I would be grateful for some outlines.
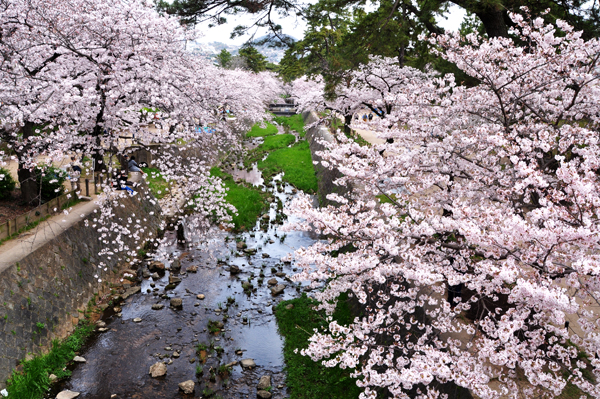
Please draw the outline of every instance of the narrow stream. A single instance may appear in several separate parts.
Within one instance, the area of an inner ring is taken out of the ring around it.
[[[287,276],[295,273],[294,265],[279,260],[295,249],[312,244],[316,238],[304,232],[280,232],[281,225],[275,223],[277,215],[277,200],[271,203],[269,214],[262,217],[252,231],[237,235],[214,229],[203,248],[190,248],[183,250],[174,246],[162,249],[178,260],[182,270],[178,273],[170,269],[172,265],[165,260],[157,259],[166,265],[167,271],[159,278],[142,278],[141,292],[126,299],[112,315],[104,319],[106,331],[98,334],[80,355],[87,359],[73,370],[72,377],[60,385],[59,391],[68,390],[79,392],[81,398],[168,398],[189,397],[256,398],[257,384],[261,376],[270,375],[273,398],[287,397],[283,370],[282,339],[278,333],[272,308],[280,301],[298,296],[303,287],[288,280]],[[272,184],[264,189],[284,203],[294,196],[296,190],[276,176]],[[157,362],[167,362],[167,374],[161,378],[151,378],[149,368]],[[196,381],[194,394],[184,395],[179,389],[178,384],[188,380]],[[235,175],[259,186],[263,179],[253,170],[248,176],[241,172]],[[270,290],[274,282],[286,285],[283,293],[274,296]],[[243,369],[239,362],[243,359],[253,359],[257,367]],[[182,298],[182,308],[178,310],[170,306],[170,298]],[[233,364],[228,374],[218,374],[219,366]],[[167,287],[170,277],[182,280],[173,288]],[[199,354],[196,347],[200,342],[210,349]],[[209,321],[213,329],[223,326],[221,332],[213,333],[209,332]],[[253,288],[242,289],[243,282],[250,282]],[[196,375],[198,365],[202,366],[202,375]]]

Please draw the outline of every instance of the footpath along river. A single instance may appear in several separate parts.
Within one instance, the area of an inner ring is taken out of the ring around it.
[[[243,398],[256,398],[259,379],[263,376],[271,376],[270,389],[273,398],[287,398],[282,350],[283,342],[277,330],[273,307],[281,300],[297,297],[305,287],[287,280],[296,270],[293,264],[280,261],[298,247],[311,245],[317,238],[304,232],[283,232],[280,225],[275,223],[277,215],[277,199],[270,204],[267,230],[257,225],[252,231],[236,235],[216,229],[210,232],[209,238],[202,248],[163,247],[161,252],[168,253],[181,267],[179,274],[173,264],[165,259],[154,259],[166,265],[165,275],[142,278],[141,292],[128,298],[103,319],[105,330],[97,334],[79,355],[87,360],[74,368],[71,378],[61,383],[56,392],[67,390],[81,393],[79,398],[176,398],[180,397]],[[262,180],[254,176],[253,183],[284,203],[294,196],[295,189],[276,176],[269,187],[262,185]],[[157,362],[165,362],[167,371],[165,377],[153,378],[149,375],[150,367]],[[177,384],[189,380],[195,381],[194,393],[185,395]],[[239,362],[251,358],[256,366],[243,368]],[[182,308],[171,307],[173,297],[182,299]],[[275,295],[272,290],[280,289],[285,284],[284,291]],[[171,290],[168,286],[170,279],[177,284]],[[265,216],[259,221],[265,226],[268,220]],[[228,373],[223,373],[225,365],[230,365]]]

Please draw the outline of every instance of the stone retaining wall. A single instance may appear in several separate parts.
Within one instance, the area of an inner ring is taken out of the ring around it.
[[[27,254],[20,260],[0,271],[0,389],[5,388],[5,382],[12,371],[28,353],[39,354],[47,351],[53,339],[62,339],[68,336],[82,317],[89,301],[96,295],[104,295],[110,292],[112,283],[119,285],[123,270],[130,264],[115,257],[109,261],[104,255],[103,260],[108,270],[98,268],[100,260],[97,255],[104,245],[99,239],[98,229],[91,226],[97,213],[93,212],[33,252]],[[140,220],[142,227],[138,233],[144,243],[149,237],[149,233],[155,235],[161,223],[159,203],[148,198],[145,188],[138,187],[138,195],[117,200],[123,205],[114,207],[114,223],[121,224],[119,219],[125,219],[133,215]],[[131,237],[124,243],[135,249],[136,245]]]
[[[318,161],[314,166],[318,181],[318,197],[320,206],[335,205],[338,203],[327,200],[326,196],[331,193],[335,193],[339,195],[344,196],[352,191],[352,187],[339,186],[332,182],[343,175],[336,169],[330,169],[323,166],[320,162],[322,158],[316,154],[316,152],[326,150],[326,146],[320,143],[321,140],[331,143],[335,141],[334,136],[330,133],[328,128],[324,126],[316,126],[306,130],[306,138],[309,143],[313,161]],[[318,116],[314,111],[302,113],[302,115],[305,125],[311,124],[319,120]]]

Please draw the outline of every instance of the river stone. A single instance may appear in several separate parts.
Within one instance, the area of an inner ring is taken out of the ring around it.
[[[189,266],[186,270],[187,272],[192,273],[197,273],[198,267],[194,265],[193,266]]]
[[[72,399],[77,397],[81,394],[79,392],[69,391],[71,390],[67,390],[60,392],[56,397],[56,399]]]
[[[285,273],[281,272],[279,272],[275,273],[276,276],[282,278],[286,277],[287,275]]]
[[[271,279],[267,281],[267,284],[270,286],[276,285],[278,282],[279,281],[275,278],[271,278]]]
[[[138,323],[142,322],[142,319],[140,318],[134,318],[133,321],[134,323]]]
[[[165,269],[165,267],[164,263],[156,261],[152,261],[148,266],[149,271],[155,273],[164,273]]]
[[[157,273],[153,273],[150,277],[155,281],[156,281],[160,279],[160,275]]]
[[[177,358],[181,357],[180,356],[180,353],[176,351],[175,351],[172,356],[172,357]]]
[[[182,304],[182,299],[180,298],[172,298],[170,301],[170,306],[176,309],[182,309],[183,305]]]
[[[108,328],[102,327],[104,328],[100,328],[99,327],[98,332],[102,333],[108,331]]]
[[[247,246],[248,245],[244,242],[242,241],[238,241],[240,242],[237,242],[236,246],[237,250],[241,250],[246,248]]]
[[[289,304],[284,307],[288,310],[290,310],[294,308],[294,305],[293,304]]]
[[[179,260],[177,259],[176,259],[171,262],[170,269],[174,271],[179,271],[181,268],[181,264]]]
[[[142,273],[142,277],[147,279],[151,277],[151,273],[148,269],[144,269]]]
[[[263,214],[262,217],[262,219],[267,220],[269,219],[269,215],[267,214]]]
[[[49,378],[50,383],[53,383],[58,380],[58,377],[54,374],[50,374],[48,378]]]
[[[85,363],[86,361],[86,359],[80,356],[75,356],[73,359],[74,362],[79,363]]]
[[[272,396],[273,395],[269,392],[264,390],[260,390],[258,391],[257,392],[257,398],[264,399],[270,399]]]
[[[162,362],[157,362],[150,367],[149,374],[154,378],[165,376],[167,372],[167,368],[165,364]]]
[[[241,269],[236,265],[230,265],[229,270],[231,275],[239,274],[241,271]]]
[[[263,253],[262,256],[262,258],[270,258],[270,255],[267,253]]]
[[[256,364],[254,360],[249,358],[248,358],[240,361],[241,366],[244,368],[252,368],[256,367]]]
[[[106,327],[106,323],[105,322],[100,320],[101,321],[97,321],[96,323],[97,327],[101,328]]]
[[[182,279],[171,275],[169,277],[169,284],[177,284],[181,283]]]
[[[205,295],[203,294],[199,294],[198,296],[197,294],[197,299],[201,300],[205,299]]]
[[[282,294],[285,288],[285,285],[281,284],[277,284],[276,286],[272,287],[271,286],[271,291],[272,295],[277,295]]]
[[[257,387],[258,390],[264,390],[271,386],[271,376],[267,375],[263,375],[260,379],[258,384]]]
[[[153,306],[152,304],[152,309],[155,310],[160,310],[164,308],[164,304],[154,304]]]
[[[195,382],[192,380],[187,380],[189,381],[182,382],[178,384],[180,390],[183,391],[184,394],[191,394],[194,392],[195,386]]]

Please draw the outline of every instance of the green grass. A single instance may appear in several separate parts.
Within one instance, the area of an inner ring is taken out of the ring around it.
[[[55,374],[59,379],[70,376],[71,372],[65,368],[68,362],[72,360],[76,353],[83,345],[87,338],[91,335],[94,330],[94,325],[86,321],[80,324],[73,334],[61,343],[57,340],[53,341],[52,348],[48,354],[37,357],[31,360],[22,362],[22,371],[18,372],[13,372],[7,382],[7,391],[11,399],[31,399],[42,398],[50,387],[49,374]]]
[[[263,137],[270,136],[274,135],[278,133],[277,127],[270,123],[266,122],[265,123],[266,127],[261,129],[260,124],[261,123],[256,123],[246,135],[246,137]]]
[[[301,114],[297,114],[292,116],[277,116],[273,118],[274,121],[281,125],[286,127],[299,133],[300,137],[305,137],[304,121]]]
[[[296,399],[318,399],[322,398],[339,399],[351,399],[358,398],[360,390],[356,385],[356,380],[349,377],[352,370],[336,367],[328,368],[299,353],[295,353],[295,349],[302,349],[308,347],[308,339],[312,333],[314,328],[318,328],[328,325],[322,313],[313,310],[314,301],[303,294],[301,298],[279,302],[275,313],[280,333],[285,338],[284,349],[284,357],[286,364],[287,382],[290,392],[290,397]],[[348,324],[352,319],[350,308],[345,300],[341,300],[336,311],[333,316],[340,324]],[[293,309],[285,309],[288,304],[294,304]]]
[[[210,171],[211,175],[219,177],[223,180],[225,186],[228,190],[226,196],[226,200],[237,209],[238,215],[232,215],[232,220],[236,231],[250,229],[255,225],[257,218],[267,209],[267,204],[261,191],[235,183],[232,176],[223,172],[217,167],[213,167]]]
[[[168,193],[167,189],[169,185],[160,172],[160,170],[156,168],[141,168],[146,174],[146,181],[151,192],[155,198],[160,199],[164,198]]]
[[[295,142],[295,136],[291,134],[281,134],[283,135],[278,135],[265,137],[263,143],[256,149],[264,152],[286,147],[291,144]]]
[[[258,161],[258,168],[263,171],[263,177],[267,180],[276,174],[282,171],[284,172],[283,180],[291,184],[300,190],[310,193],[317,193],[318,184],[313,165],[309,145],[307,141],[302,141],[291,147],[281,148],[270,153],[268,157],[263,161]]]

